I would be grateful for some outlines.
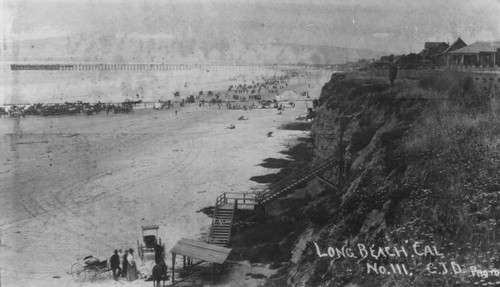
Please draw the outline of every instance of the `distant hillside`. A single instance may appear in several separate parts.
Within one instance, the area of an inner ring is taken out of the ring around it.
[[[244,64],[294,64],[298,63],[311,64],[338,64],[365,58],[379,58],[383,53],[365,49],[347,48],[328,46],[303,45],[284,43],[274,43],[232,42],[228,39],[206,39],[200,40],[192,39],[181,42],[168,39],[149,39],[134,35],[120,37],[114,36],[93,36],[77,35],[71,38],[67,37],[18,41],[10,43],[6,51],[6,61],[65,61],[116,62],[159,62],[182,63],[221,63]]]

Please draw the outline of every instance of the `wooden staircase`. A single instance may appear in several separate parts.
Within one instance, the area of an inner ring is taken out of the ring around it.
[[[264,190],[258,193],[224,193],[217,198],[214,210],[210,235],[207,243],[212,244],[225,246],[229,243],[235,211],[238,209],[253,209],[258,205],[263,205],[270,202],[275,199],[288,193],[302,183],[311,180],[335,165],[334,157],[332,156],[323,160],[318,164],[305,167],[288,176],[284,179],[270,186]]]
[[[221,201],[219,197],[216,203],[213,216],[211,229],[210,236],[208,243],[218,245],[224,246],[228,244],[230,238],[234,215],[236,207],[236,202],[230,203],[226,203]]]
[[[295,172],[288,176],[284,179],[274,184],[257,194],[257,200],[258,204],[265,204],[275,199],[280,196],[285,194],[291,191],[298,185],[302,183],[310,180],[314,178],[328,169],[332,167],[336,164],[333,155],[323,160],[318,164],[310,166],[307,166]]]

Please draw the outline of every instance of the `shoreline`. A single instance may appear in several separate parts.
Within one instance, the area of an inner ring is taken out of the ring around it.
[[[203,91],[214,90],[227,91],[228,86],[235,84],[260,80],[263,76],[267,78],[276,75],[285,75],[283,71],[277,70],[255,71],[226,71],[216,70],[208,72],[200,70],[196,71],[88,71],[48,71],[12,71],[0,80],[0,88],[4,91],[5,97],[0,104],[3,105],[17,103],[54,103],[75,102],[79,101],[95,103],[99,101],[104,102],[123,102],[129,100],[143,100],[149,102],[156,102],[160,100],[175,100],[173,93],[179,91],[183,97]],[[136,98],[137,93],[141,98]]]
[[[180,111],[176,117],[173,111],[139,111],[135,114],[110,116],[28,117],[20,120],[0,119],[0,133],[3,137],[0,148],[5,157],[0,171],[0,179],[8,184],[2,187],[4,198],[2,206],[3,222],[0,226],[2,241],[0,260],[2,282],[4,286],[29,285],[36,281],[38,286],[78,286],[67,273],[71,265],[80,258],[90,254],[103,258],[110,256],[110,249],[134,247],[140,236],[140,225],[157,224],[161,226],[159,235],[169,250],[180,237],[201,238],[211,224],[208,216],[195,212],[204,206],[209,206],[222,191],[238,192],[251,190],[263,185],[248,180],[252,175],[265,173],[267,168],[259,165],[264,159],[276,156],[290,140],[304,135],[302,131],[280,130],[281,124],[295,121],[296,116],[306,112],[305,103],[300,102],[295,109],[287,109],[279,116],[274,109],[256,109],[251,111],[190,107]],[[24,267],[29,275],[20,276],[7,270],[19,270],[26,261],[30,263]],[[139,269],[147,272],[151,266],[147,261],[138,264]],[[27,259],[43,255],[48,259],[44,263]],[[225,129],[231,122],[237,126],[234,130]],[[250,120],[238,121],[240,115],[246,115]],[[270,131],[274,131],[273,138],[265,135]],[[108,286],[108,282],[102,282],[101,286]],[[148,282],[135,282],[140,286]]]

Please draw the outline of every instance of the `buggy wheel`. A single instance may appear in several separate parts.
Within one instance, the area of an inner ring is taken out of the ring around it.
[[[83,266],[78,263],[76,263],[72,265],[71,270],[71,274],[74,280],[80,282],[81,282],[85,281],[86,277],[86,271]]]
[[[90,267],[86,268],[87,277],[85,277],[91,281],[91,282],[95,282],[99,273],[99,269],[95,266],[88,266]]]

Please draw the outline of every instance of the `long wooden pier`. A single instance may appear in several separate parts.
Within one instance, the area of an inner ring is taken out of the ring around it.
[[[279,69],[280,70],[305,70],[325,68],[325,65],[299,65],[293,64],[277,65],[238,65],[216,64],[177,64],[155,63],[71,63],[52,64],[42,63],[17,63],[15,64],[10,64],[10,70],[15,71],[44,70],[65,71],[179,71],[200,70],[204,71],[221,70],[239,70],[243,71]]]

